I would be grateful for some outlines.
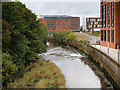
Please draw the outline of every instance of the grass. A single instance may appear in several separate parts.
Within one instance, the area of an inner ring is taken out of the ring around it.
[[[92,38],[90,36],[86,36],[81,34],[75,34],[76,40],[78,41],[83,40],[88,41]]]
[[[94,33],[89,33],[89,35],[100,37],[100,33],[96,32],[92,32]]]
[[[80,40],[79,42],[85,44],[89,44],[89,41],[84,40]]]
[[[38,60],[33,64],[32,63],[27,67],[25,68],[26,72],[25,71],[24,76],[18,79],[15,79],[13,83],[9,83],[7,87],[8,88],[65,88],[65,79],[62,73],[61,74],[61,70],[53,63],[48,61],[45,61],[40,59]]]

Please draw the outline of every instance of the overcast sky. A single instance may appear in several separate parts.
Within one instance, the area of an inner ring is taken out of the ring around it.
[[[77,16],[81,17],[81,25],[82,23],[82,18],[85,17],[99,17],[100,15],[100,3],[99,1],[101,0],[28,0],[30,1],[26,0],[18,0],[24,3],[25,5],[26,3],[27,8],[31,9],[33,13],[34,13],[39,16],[40,15],[64,15]]]

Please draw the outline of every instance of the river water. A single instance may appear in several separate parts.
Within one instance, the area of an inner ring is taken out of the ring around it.
[[[47,51],[46,53],[42,53],[41,56],[43,59],[52,61],[54,63],[61,69],[61,71],[65,77],[66,81],[66,87],[69,88],[110,88],[112,87],[111,83],[107,80],[104,74],[105,73],[102,73],[96,65],[90,61],[86,55],[82,53],[79,53],[75,48],[68,46],[62,46],[56,45],[53,43],[48,42],[47,44],[48,46]]]

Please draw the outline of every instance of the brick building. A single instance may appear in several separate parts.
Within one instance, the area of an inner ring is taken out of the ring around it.
[[[87,31],[92,31],[90,32],[98,31],[99,33],[101,24],[101,19],[98,17],[93,17],[91,18],[86,18],[86,27]]]
[[[63,15],[43,15],[42,18],[37,19],[40,20],[47,28],[48,32],[61,31],[69,30],[76,31],[80,30],[80,17],[74,17]]]
[[[118,44],[120,47],[120,2],[106,2],[101,0],[101,21],[102,19],[101,24],[101,32],[100,30],[101,34],[101,45],[104,46],[116,49]]]

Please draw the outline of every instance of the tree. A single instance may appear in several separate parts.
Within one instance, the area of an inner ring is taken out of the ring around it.
[[[3,41],[2,45],[3,49],[2,53],[8,53],[4,55],[9,57],[10,57],[10,59],[6,59],[3,64],[3,65],[4,67],[3,69],[6,68],[4,65],[8,64],[8,63],[16,67],[17,67],[18,70],[22,70],[25,66],[31,62],[34,62],[38,56],[38,53],[41,53],[46,51],[46,46],[47,38],[48,34],[46,28],[41,22],[36,20],[37,18],[37,16],[23,4],[20,2],[6,2],[2,3],[2,23],[3,21],[2,28],[2,37],[3,35],[2,43]],[[6,73],[10,70],[7,69],[3,71]],[[4,78],[7,78],[7,75],[5,74],[3,74]],[[11,66],[10,67],[14,70],[12,71],[17,71]],[[4,83],[7,82],[7,79],[5,79]]]

